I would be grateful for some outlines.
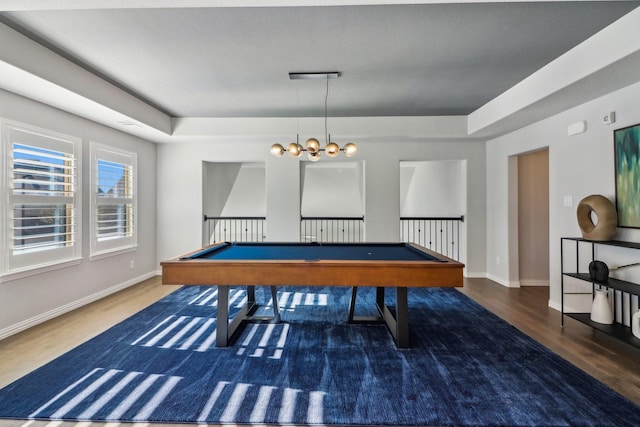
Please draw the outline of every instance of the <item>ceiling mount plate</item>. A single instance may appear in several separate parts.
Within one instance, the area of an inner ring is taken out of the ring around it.
[[[292,80],[296,80],[317,79],[335,79],[339,77],[340,72],[303,72],[299,73],[295,72],[290,72],[288,77]]]

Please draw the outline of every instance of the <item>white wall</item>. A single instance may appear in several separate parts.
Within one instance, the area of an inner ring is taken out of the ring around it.
[[[362,166],[361,162],[306,162],[302,163],[302,189],[301,212],[302,216],[311,217],[359,217],[364,215]]]
[[[266,211],[265,168],[264,163],[220,163],[204,162],[204,186],[203,199],[204,213],[209,216],[264,216]]]
[[[111,129],[11,93],[0,90],[0,117],[82,138],[82,154],[83,167],[82,186],[82,261],[76,265],[23,278],[0,282],[0,339],[122,288],[154,275],[157,269],[156,256],[156,145],[151,143]],[[138,153],[138,246],[136,250],[128,253],[94,259],[89,259],[89,193],[90,155],[89,144],[91,140]],[[129,268],[132,260],[135,264],[134,269]]]
[[[241,163],[214,163],[206,162],[203,166],[203,213],[209,216],[221,216],[238,175],[241,167]]]
[[[424,161],[420,162],[409,161],[401,163],[401,192],[402,196],[401,203],[401,216],[406,217],[458,217],[465,212],[465,201],[466,195],[463,169],[465,161]],[[407,169],[413,172],[408,174]]]
[[[203,161],[266,162],[266,172],[268,241],[299,241],[300,189],[300,161],[286,157],[277,159],[269,154],[270,141],[244,138],[243,149],[239,154],[238,141],[164,144],[158,146],[158,170],[162,171],[158,177],[158,261],[163,260],[200,247],[202,220],[202,175]],[[400,160],[467,160],[466,184],[468,192],[466,217],[468,254],[466,271],[468,276],[484,276],[486,259],[485,248],[486,197],[485,152],[485,143],[475,141],[403,142],[394,144],[357,140],[359,150],[356,160],[364,162],[366,236],[368,241],[399,241],[400,191]],[[342,161],[337,159],[320,161]]]
[[[234,183],[230,194],[222,212],[222,216],[262,216],[266,215],[266,206],[265,169],[264,164],[243,164]]]
[[[516,162],[513,156],[549,146],[549,165],[550,267],[550,306],[558,308],[560,303],[560,238],[567,236],[580,237],[575,211],[580,199],[592,194],[601,194],[615,202],[613,130],[640,122],[640,110],[637,103],[640,98],[640,82],[612,93],[511,133],[487,142],[487,269],[488,277],[508,286],[518,279],[514,274],[518,257],[517,250],[513,249],[514,234],[514,208],[513,175]],[[587,122],[587,132],[574,136],[567,136],[567,125],[583,120]],[[617,239],[623,240],[640,241],[640,230],[618,229]],[[602,124],[601,117],[612,110],[616,112],[616,122],[612,125]],[[563,196],[572,196],[573,206],[566,208],[563,204]]]

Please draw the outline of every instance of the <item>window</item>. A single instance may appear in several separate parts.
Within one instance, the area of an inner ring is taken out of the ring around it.
[[[92,142],[91,148],[92,168],[92,179],[91,186],[92,192],[91,223],[92,227],[91,240],[91,256],[135,247],[137,238],[136,185],[136,175],[137,159],[136,154]]]
[[[2,225],[4,238],[2,242],[5,255],[2,260],[3,272],[12,272],[32,269],[75,259],[80,257],[80,211],[79,158],[81,147],[80,141],[67,136],[17,123],[3,121],[3,145],[7,153],[5,161],[7,172],[3,186],[7,191],[6,206],[2,206],[4,218]]]

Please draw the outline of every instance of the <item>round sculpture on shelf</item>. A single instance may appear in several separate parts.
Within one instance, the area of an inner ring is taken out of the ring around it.
[[[612,240],[616,232],[617,220],[617,213],[612,201],[601,195],[590,195],[581,200],[577,209],[577,216],[578,224],[582,232],[583,238],[595,241],[603,241]],[[594,224],[592,217],[592,212],[597,218],[597,222]]]

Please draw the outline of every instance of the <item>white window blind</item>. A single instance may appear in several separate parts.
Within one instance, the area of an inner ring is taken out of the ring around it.
[[[92,245],[91,250],[93,255],[129,248],[136,245],[137,216],[136,207],[137,188],[136,177],[137,158],[135,154],[92,142]]]
[[[79,168],[78,159],[80,144],[78,140],[52,132],[12,122],[3,122],[3,141],[7,151],[6,162],[9,175],[5,185],[8,189],[8,203],[4,210],[5,216],[4,226],[6,238],[2,243],[6,250],[6,256],[3,261],[3,271],[8,272],[26,270],[73,259],[80,255],[78,238],[79,234]]]

